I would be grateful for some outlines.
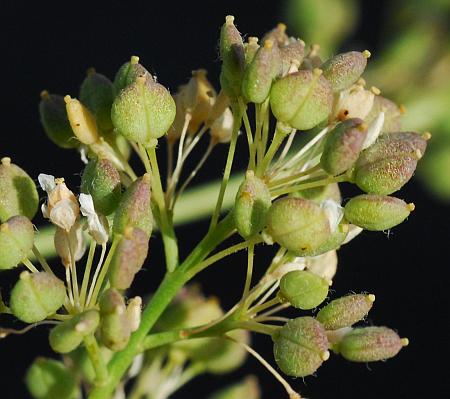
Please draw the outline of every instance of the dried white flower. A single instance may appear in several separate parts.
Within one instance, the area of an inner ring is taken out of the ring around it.
[[[99,214],[95,211],[93,200],[91,195],[82,193],[79,196],[79,200],[81,207],[81,212],[83,216],[87,217],[88,224],[88,228],[89,232],[98,244],[105,244],[108,240],[108,224],[107,219],[103,215]]]

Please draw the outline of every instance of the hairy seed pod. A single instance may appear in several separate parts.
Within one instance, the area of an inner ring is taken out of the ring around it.
[[[285,197],[277,200],[271,206],[267,215],[267,231],[274,241],[292,252],[298,256],[307,256],[312,253],[328,239],[331,233],[329,221],[325,212],[319,205],[312,201],[300,198]]]
[[[284,76],[288,73],[290,68],[293,63],[297,63],[299,66],[303,62],[304,56],[304,52],[305,44],[303,40],[290,38],[288,42],[285,46],[280,46],[280,54],[282,65],[282,76]]]
[[[346,219],[351,223],[367,230],[376,231],[380,231],[389,229],[403,222],[414,209],[414,204],[409,204],[398,198],[371,194],[373,195],[360,195],[353,198],[346,203],[344,210]]]
[[[282,301],[290,303],[293,307],[304,310],[312,309],[320,305],[326,298],[328,294],[329,282],[313,273],[306,271],[296,270],[287,273],[281,278],[279,294],[278,295]]]
[[[262,41],[263,43],[267,40],[272,40],[274,44],[275,44],[281,47],[287,44],[289,40],[289,38],[286,33],[286,25],[283,23],[278,23],[275,28],[274,28],[266,33],[263,37]]]
[[[128,289],[131,285],[134,279],[135,274],[140,270],[147,256],[149,236],[145,232],[138,228],[127,227],[115,251],[110,265],[109,278],[112,287],[123,290]]]
[[[130,185],[123,195],[115,212],[113,226],[113,232],[119,234],[124,234],[126,227],[138,228],[145,232],[150,238],[153,226],[153,218],[151,210],[151,199],[150,176],[149,174],[145,174]]]
[[[20,274],[20,278],[11,292],[10,301],[10,307],[13,314],[19,319],[27,323],[34,323],[43,320],[57,311],[63,304],[66,297],[66,291],[64,283],[56,277],[46,272],[40,272],[31,274],[25,271]]]
[[[321,70],[315,69],[314,71],[302,70],[288,75],[280,79],[273,84],[270,95],[270,102],[272,111],[277,120],[284,122],[299,130],[306,130],[312,128],[322,121],[326,119],[331,112],[332,106],[332,92],[330,84],[322,75]]]
[[[330,251],[338,249],[344,242],[347,237],[349,228],[347,224],[341,223],[330,235],[327,240],[308,255],[308,256],[313,257],[321,255],[326,253]]]
[[[401,132],[397,133],[389,133],[381,135],[374,144],[362,152],[358,160],[355,165],[354,178],[355,183],[363,190],[368,193],[388,195],[398,190],[410,180],[417,166],[418,160],[422,157],[425,152],[427,144],[426,138],[416,133],[408,132]]]
[[[220,36],[220,55],[222,62],[222,66],[220,76],[221,87],[230,98],[236,98],[240,95],[242,78],[244,70],[245,60],[245,53],[244,46],[241,35],[234,25],[234,17],[232,15],[227,16],[224,24],[221,29]]]
[[[304,377],[312,374],[321,366],[323,362],[329,358],[328,346],[329,346],[325,330],[321,324],[312,317],[299,317],[288,322],[275,333],[273,337],[274,345],[274,355],[276,363],[285,374],[295,377]]]
[[[121,195],[121,187],[120,174],[111,162],[106,159],[91,159],[84,169],[81,181],[81,192],[87,194],[91,194],[96,210],[104,215],[109,215],[117,208]]]
[[[96,72],[93,68],[88,70],[87,75],[81,86],[79,96],[81,102],[88,108],[95,118],[99,128],[104,131],[110,131],[113,127],[111,119],[111,108],[115,95],[115,89],[113,83],[105,76]]]
[[[408,345],[408,340],[405,338],[400,338],[396,332],[386,327],[365,327],[363,328],[356,328],[345,335],[339,343],[337,349],[342,356],[349,361],[358,362],[370,362],[384,360],[391,358],[398,354],[402,347]]]
[[[139,63],[139,57],[135,56],[132,56],[129,62],[124,63],[119,69],[115,77],[113,85],[114,84],[116,96],[122,90],[131,84],[135,82],[138,77],[144,76],[146,81],[150,83],[155,81],[151,75],[143,65]]]
[[[174,101],[168,90],[159,83],[147,82],[144,76],[139,76],[136,81],[128,86],[117,95],[112,106],[111,113],[112,122],[117,130],[125,137],[130,140],[141,144],[145,146],[154,145],[154,140],[164,135],[169,129],[175,119],[176,111],[176,106]]]
[[[0,222],[4,222],[13,216],[20,215],[26,216],[30,221],[35,215],[38,208],[39,198],[35,184],[29,175],[17,165],[11,163],[11,158],[5,157],[0,160]]]
[[[383,133],[399,132],[401,128],[401,118],[403,114],[402,108],[400,107],[392,101],[380,95],[376,95],[374,99],[373,105],[370,112],[365,119],[365,123],[369,124],[375,119],[380,112],[384,112],[384,121],[382,129]]]
[[[245,56],[245,68],[246,68],[250,65],[254,58],[256,53],[260,47],[258,43],[258,38],[256,37],[248,37],[248,41],[244,44]]]
[[[342,199],[338,183],[333,183],[314,188],[303,190],[297,192],[292,196],[308,199],[320,204],[325,200],[330,199],[334,201],[339,204],[342,202]]]
[[[80,394],[75,377],[67,367],[62,362],[47,358],[39,357],[32,364],[27,371],[25,381],[28,391],[34,399],[54,399],[58,398],[73,399],[78,398]]]
[[[372,307],[376,297],[372,294],[352,294],[336,299],[332,301],[320,310],[316,317],[317,320],[323,325],[326,330],[335,330],[346,327],[350,327],[354,324],[366,317]]]
[[[333,91],[337,92],[348,88],[360,78],[366,67],[367,63],[367,59],[371,54],[367,51],[361,52],[353,51],[339,54],[330,59],[322,65],[322,70],[323,68],[325,78],[330,81]]]
[[[101,318],[100,329],[100,334],[103,344],[108,348],[114,351],[122,350],[127,344],[131,335],[131,331],[126,313],[126,308],[124,300],[121,294],[115,288],[110,288],[102,294],[99,302]]]
[[[241,91],[243,96],[247,101],[259,104],[265,101],[269,94],[274,79],[281,74],[282,68],[279,48],[272,40],[268,39],[264,42],[264,45],[258,49],[253,59],[245,70],[242,81],[242,86]]]
[[[322,168],[329,174],[335,176],[343,173],[350,169],[357,160],[362,149],[366,137],[367,127],[361,119],[354,118],[346,120],[337,125],[334,129],[330,131],[326,137],[324,147],[320,161]]]
[[[100,320],[100,316],[97,310],[92,309],[76,315],[70,319],[63,322],[52,329],[49,335],[49,342],[52,349],[58,353],[68,353],[76,349],[80,345],[83,340],[83,338],[94,333],[99,325]]]
[[[13,216],[6,222],[0,225],[0,270],[11,269],[18,265],[29,254],[33,247],[34,241],[34,229],[32,224],[29,219],[23,216]]]
[[[265,226],[267,213],[271,205],[271,196],[268,188],[264,181],[255,176],[252,171],[248,171],[245,179],[239,188],[235,201],[235,205],[233,214],[236,227],[240,235],[246,239],[251,237],[260,232]]]
[[[39,112],[42,125],[46,134],[51,141],[60,147],[65,148],[74,148],[78,147],[79,143],[74,134],[70,125],[67,115],[65,102],[63,96],[53,94],[49,94],[45,89],[41,94],[41,100],[39,106]]]

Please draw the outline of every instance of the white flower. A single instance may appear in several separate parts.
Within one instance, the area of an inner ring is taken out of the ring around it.
[[[338,260],[336,250],[332,250],[317,256],[306,258],[306,266],[307,270],[327,280],[331,283],[337,269]]]
[[[336,231],[340,222],[342,219],[344,213],[343,208],[339,203],[331,199],[326,199],[321,203],[321,207],[324,211],[329,221],[330,229],[332,233]]]
[[[338,117],[345,112],[345,118],[357,118],[364,119],[369,113],[373,105],[375,94],[371,91],[367,90],[366,91],[362,85],[355,84],[348,89],[340,92],[334,111],[334,115]]]
[[[105,244],[108,240],[108,226],[107,219],[103,215],[99,214],[95,211],[93,200],[91,195],[83,193],[79,195],[79,200],[81,207],[81,212],[83,216],[87,217],[88,224],[88,228],[89,232],[96,242],[100,244]]]
[[[68,234],[63,228],[57,227],[54,238],[54,243],[56,251],[58,255],[61,259],[64,266],[69,267],[71,262],[71,251],[75,262],[79,260],[83,257],[86,247],[84,238],[83,233],[82,225],[77,221],[72,227]]]
[[[349,226],[349,230],[345,240],[344,240],[343,244],[346,244],[352,240],[357,236],[363,231],[363,228],[359,227],[355,225],[350,224]]]
[[[219,143],[228,143],[231,139],[233,128],[233,122],[234,120],[233,115],[230,109],[226,108],[222,115],[217,119],[214,122],[211,126],[210,131],[211,136]]]
[[[48,195],[47,202],[42,205],[41,209],[44,217],[49,219],[52,223],[68,232],[69,232],[77,220],[79,213],[79,206],[74,194],[66,186],[63,178],[55,179],[53,175],[41,174],[37,177],[41,187]]]

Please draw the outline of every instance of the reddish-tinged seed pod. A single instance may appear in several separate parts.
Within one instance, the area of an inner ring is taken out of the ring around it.
[[[350,169],[357,160],[362,149],[366,137],[367,125],[360,119],[356,118],[346,120],[337,125],[334,129],[329,132],[326,138],[324,147],[320,161],[322,168],[329,174],[335,176],[343,173]]]
[[[358,80],[366,68],[367,60],[370,56],[370,52],[366,50],[362,52],[353,51],[336,55],[323,64],[321,68],[323,69],[325,78],[330,81],[332,87],[335,92],[343,90],[349,87]]]
[[[350,327],[354,324],[366,317],[372,307],[375,300],[375,295],[371,294],[352,294],[336,299],[332,301],[320,310],[316,317],[317,320],[323,325],[326,330],[335,330],[346,327]]]
[[[256,53],[260,47],[258,43],[258,38],[256,37],[248,37],[248,41],[244,44],[245,56],[245,66],[246,68],[250,65],[254,58]]]
[[[280,79],[273,84],[270,95],[270,102],[272,111],[277,120],[284,122],[299,130],[306,130],[312,128],[328,117],[331,112],[333,99],[331,86],[327,80],[323,77],[321,69],[314,69],[313,71],[303,70],[290,74]]]
[[[288,322],[279,330],[273,335],[274,347],[274,355],[276,363],[285,374],[295,377],[303,377],[313,374],[329,356],[328,348],[329,346],[325,329],[318,321],[311,317],[299,317]]]
[[[365,327],[363,328],[355,328],[344,336],[337,346],[337,351],[347,360],[355,362],[370,362],[384,360],[391,358],[398,354],[402,347],[407,346],[409,342],[407,338],[400,338],[396,332],[389,328],[385,327]]]
[[[145,232],[138,228],[127,227],[114,253],[114,255],[110,265],[109,278],[112,287],[119,289],[124,290],[130,287],[134,279],[135,274],[140,270],[147,256],[149,236]]]
[[[287,44],[289,40],[289,38],[286,33],[286,29],[287,29],[286,25],[283,23],[278,23],[275,28],[274,28],[266,33],[263,37],[262,41],[263,43],[267,40],[272,40],[274,44],[275,44],[281,47]]]
[[[117,72],[113,83],[115,88],[116,95],[122,90],[131,84],[135,82],[138,77],[143,76],[147,82],[155,82],[152,76],[143,65],[139,63],[139,56],[132,56],[129,62],[124,63]]]
[[[304,54],[305,44],[303,40],[290,38],[285,46],[280,47],[280,54],[282,65],[282,74],[283,76],[288,73],[292,63],[296,63],[301,66],[304,58]]]
[[[353,198],[346,203],[344,210],[345,218],[351,223],[367,230],[376,231],[380,231],[389,229],[403,222],[408,217],[415,207],[412,203],[408,204],[403,200],[393,197],[371,194],[373,195],[360,195]]]

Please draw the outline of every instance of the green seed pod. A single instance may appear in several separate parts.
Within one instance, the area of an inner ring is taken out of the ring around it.
[[[314,257],[339,248],[345,240],[348,234],[349,228],[347,224],[341,223],[331,234],[325,242],[314,250],[307,256]]]
[[[41,100],[39,106],[39,111],[41,122],[45,132],[51,141],[60,147],[65,148],[78,148],[79,142],[74,135],[67,116],[66,108],[66,104],[63,97],[59,95],[50,94],[45,90],[41,92]]]
[[[300,198],[285,197],[277,200],[271,206],[267,215],[267,231],[273,239],[275,241],[282,246],[291,251],[297,256],[308,256],[328,240],[331,234],[329,221],[325,212],[319,205],[312,201]]]
[[[322,65],[322,70],[323,68],[325,78],[330,81],[333,91],[337,92],[346,89],[358,80],[366,68],[367,60],[370,56],[370,52],[366,50],[362,52],[353,51],[339,54],[330,59]]]
[[[230,98],[235,98],[240,95],[242,78],[244,70],[245,60],[245,53],[244,46],[241,35],[234,25],[234,17],[229,15],[226,18],[225,24],[222,26],[220,36],[220,54],[222,62],[222,66],[220,76],[221,87]]]
[[[154,140],[164,135],[170,128],[175,118],[176,110],[176,106],[174,101],[168,90],[160,84],[152,82],[148,83],[144,77],[139,76],[136,81],[128,86],[118,94],[112,106],[111,113],[112,122],[117,130],[128,139],[141,144],[145,146],[154,145]]]
[[[400,189],[412,176],[417,166],[417,162],[423,155],[426,149],[427,143],[427,135],[422,136],[416,133],[407,132],[389,133],[380,136],[374,144],[362,152],[355,165],[354,180],[357,185],[366,192],[375,194],[388,195]]]
[[[247,68],[252,62],[255,56],[255,55],[260,47],[258,43],[258,38],[256,37],[248,37],[248,42],[244,44],[245,56],[245,68]]]
[[[242,81],[242,86],[241,91],[243,96],[247,101],[259,104],[265,101],[269,94],[274,79],[281,74],[281,69],[282,67],[279,47],[269,39],[265,41],[263,46],[258,49],[252,61],[245,70]]]
[[[360,119],[356,118],[346,120],[338,124],[333,130],[329,132],[326,138],[320,162],[323,169],[329,174],[335,176],[343,173],[350,169],[357,160],[362,149],[366,137],[367,125]]]
[[[99,304],[101,317],[100,334],[103,344],[108,348],[114,351],[122,350],[128,343],[131,333],[128,320],[126,314],[126,308],[124,300],[120,293],[116,289],[112,288],[102,294]]]
[[[109,280],[112,287],[123,290],[130,287],[134,279],[135,274],[140,270],[147,256],[149,236],[145,232],[138,228],[129,227],[125,229],[124,235],[121,239],[115,251],[110,265]]]
[[[303,61],[304,57],[304,52],[305,44],[302,40],[290,38],[287,45],[280,47],[280,54],[282,65],[282,74],[283,76],[287,74],[292,64],[295,63],[301,65]]]
[[[325,200],[329,199],[333,200],[339,204],[342,202],[342,199],[338,183],[333,183],[322,186],[299,191],[292,195],[295,197],[298,197],[308,199],[320,204]]]
[[[247,376],[244,380],[240,382],[227,387],[219,391],[208,397],[208,399],[243,399],[241,398],[250,399],[261,399],[261,394],[257,379],[253,376]]]
[[[288,322],[275,333],[273,337],[274,343],[274,355],[276,363],[285,374],[295,377],[304,377],[312,374],[321,366],[323,362],[329,358],[328,346],[329,346],[325,330],[321,324],[312,317],[299,317]]]
[[[346,334],[338,344],[337,349],[342,356],[349,361],[358,362],[369,362],[389,359],[398,354],[402,347],[407,346],[409,342],[407,338],[400,338],[396,332],[386,327],[366,327],[362,328],[356,328]]]
[[[278,295],[282,301],[290,303],[293,307],[304,310],[312,309],[320,305],[326,298],[328,294],[329,282],[312,273],[307,271],[296,270],[287,273],[281,278],[279,294]]]
[[[90,384],[94,384],[96,379],[96,373],[88,354],[86,348],[83,346],[79,346],[77,349],[71,352],[67,355],[74,366],[71,369],[73,374],[74,372],[79,376],[86,382]],[[100,351],[103,358],[106,363],[110,360],[114,353],[104,346],[100,346]]]
[[[332,91],[329,82],[322,76],[322,72],[318,68],[312,71],[304,70],[289,74],[275,82],[272,86],[270,97],[270,102],[272,111],[277,120],[284,122],[299,130],[309,130],[328,117],[332,109]]]
[[[87,75],[81,86],[79,97],[81,102],[89,109],[96,119],[98,127],[102,130],[107,131],[111,130],[113,127],[111,119],[111,108],[115,95],[115,89],[113,83],[105,76],[96,72],[94,68],[88,70]]]
[[[365,122],[369,124],[377,117],[380,112],[384,112],[384,121],[382,129],[383,133],[399,132],[401,128],[401,118],[404,112],[403,108],[399,106],[392,101],[380,95],[376,95],[374,98],[373,105],[369,113],[366,117]]]
[[[317,320],[323,325],[326,330],[335,330],[346,327],[350,327],[354,324],[366,317],[372,307],[375,300],[375,295],[371,294],[352,294],[354,295],[349,295],[336,299],[332,301],[320,310],[316,317]]]
[[[116,94],[120,93],[120,91],[135,82],[138,77],[144,76],[147,82],[154,82],[153,78],[143,65],[139,63],[139,57],[135,56],[132,56],[129,62],[124,63],[120,68],[116,74],[113,85],[114,85]]]
[[[286,33],[286,25],[283,23],[278,23],[276,27],[269,31],[263,36],[263,41],[262,39],[263,44],[266,40],[270,40],[275,44],[276,44],[281,47],[282,46],[286,45],[288,43],[289,39]]]
[[[100,321],[99,311],[91,309],[76,315],[73,318],[63,322],[52,329],[49,335],[49,342],[51,347],[55,352],[62,353],[68,353],[73,351],[80,345],[84,337],[93,334],[96,330]]]
[[[360,195],[353,198],[344,207],[345,217],[349,222],[367,230],[376,231],[380,231],[389,229],[403,222],[409,216],[410,212],[414,210],[414,204],[409,204],[398,198],[371,194],[373,195]]]
[[[13,216],[6,222],[0,225],[0,270],[10,269],[18,265],[29,253],[32,250],[34,242],[34,229],[32,223],[25,216]]]
[[[17,165],[11,163],[11,158],[5,157],[0,160],[0,222],[4,222],[13,216],[20,215],[26,216],[30,221],[34,217],[38,209],[39,198],[35,184],[29,175]]]
[[[142,230],[150,237],[153,225],[153,218],[151,210],[151,190],[150,185],[151,179],[149,174],[145,174],[132,183],[122,196],[114,216],[113,228],[113,232],[119,234],[124,234],[126,227],[138,228]]]
[[[56,277],[46,272],[42,272],[30,274],[29,272],[25,271],[20,274],[20,278],[11,292],[10,301],[10,308],[13,314],[19,319],[27,323],[34,323],[40,321],[53,314],[62,306],[66,297],[66,291],[64,283]]]
[[[106,159],[91,159],[84,169],[81,181],[81,192],[92,196],[96,210],[104,215],[109,215],[115,210],[118,205],[121,195],[121,183],[119,173],[110,161]]]
[[[239,188],[235,201],[234,213],[233,214],[237,230],[242,237],[247,238],[251,237],[258,233],[264,228],[266,220],[266,216],[271,204],[271,196],[268,188],[264,181],[254,176],[252,171],[246,172],[246,178]]]
[[[80,395],[75,378],[63,363],[52,359],[48,359],[40,357],[35,360],[28,370],[25,379],[26,386],[31,395],[35,399],[54,399],[58,398],[63,399],[76,399]]]

